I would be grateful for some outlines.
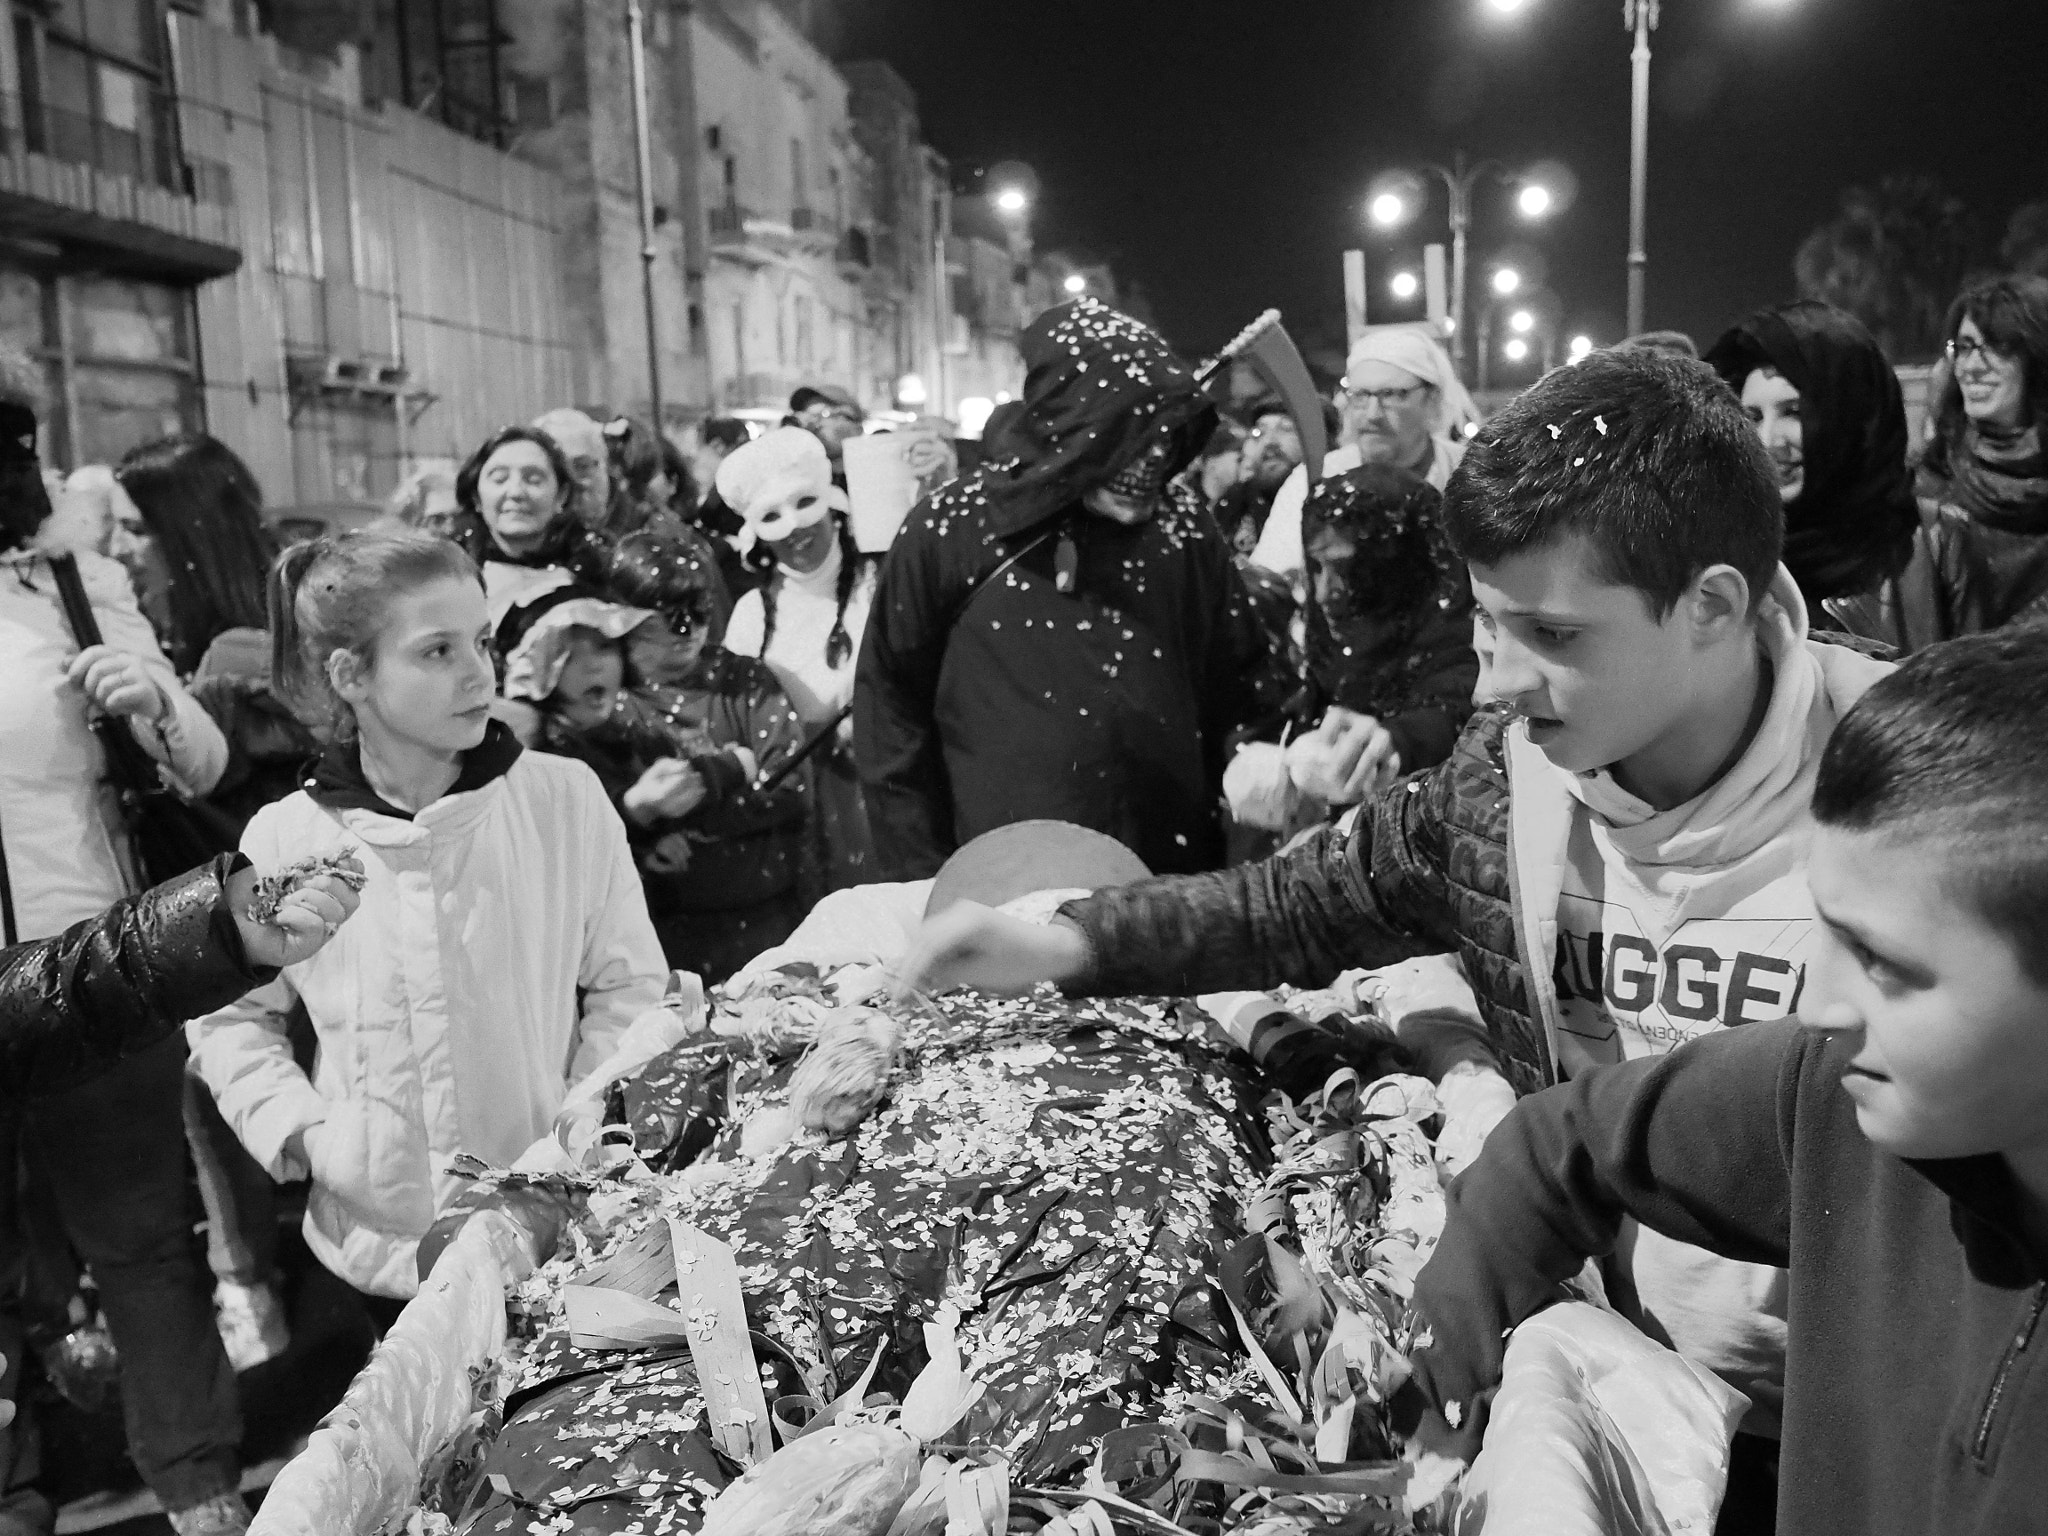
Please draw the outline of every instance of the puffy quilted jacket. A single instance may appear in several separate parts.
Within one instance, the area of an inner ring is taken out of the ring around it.
[[[269,968],[250,965],[225,897],[225,879],[242,859],[231,854],[112,906],[52,937],[0,951],[0,1097],[47,1096],[76,1086],[169,1035],[183,1019],[224,1006],[276,974]]]
[[[1520,1092],[1531,1091],[1554,1080],[1545,1031],[1529,991],[1514,912],[1505,734],[1510,715],[1497,704],[1475,714],[1438,770],[1410,778],[1363,808],[1354,834],[1330,827],[1279,858],[1209,874],[1141,882],[1063,908],[1089,939],[1094,964],[1068,989],[1078,994],[1195,994],[1281,985],[1321,986],[1345,969],[1378,967],[1421,955],[1453,950],[1461,960],[1504,1071]]]

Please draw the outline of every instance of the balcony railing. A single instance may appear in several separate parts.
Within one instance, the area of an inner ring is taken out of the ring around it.
[[[153,90],[143,97],[137,125],[122,127],[94,115],[9,95],[0,100],[0,153],[34,152],[67,164],[80,165],[221,207],[232,205],[232,182],[226,165],[177,153],[174,104],[169,94]]]

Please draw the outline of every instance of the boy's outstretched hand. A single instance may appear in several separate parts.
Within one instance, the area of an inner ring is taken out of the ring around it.
[[[331,875],[319,875],[298,886],[282,899],[273,922],[258,922],[249,915],[260,875],[253,866],[238,870],[227,882],[226,895],[250,963],[278,968],[308,960],[321,949],[361,903],[361,894],[347,880]]]
[[[893,991],[899,1002],[916,991],[935,993],[962,987],[1009,996],[1026,992],[1043,982],[1065,983],[1080,975],[1090,960],[1087,942],[1077,928],[1059,919],[1041,927],[974,902],[961,900],[924,924],[893,974]]]

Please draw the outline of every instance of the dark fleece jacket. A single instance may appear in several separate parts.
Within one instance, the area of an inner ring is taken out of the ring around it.
[[[1789,1268],[1790,1294],[1778,1529],[1804,1536],[1988,1536],[2048,1530],[2048,1335],[2043,1257],[2023,1239],[2017,1185],[1999,1156],[1905,1162],[1865,1140],[1841,1080],[1861,1038],[1827,1035],[1788,1019],[1721,1032],[1668,1054],[1601,1069],[1519,1104],[1451,1192],[1449,1222],[1413,1298],[1432,1343],[1415,1354],[1417,1390],[1398,1405],[1408,1414],[1458,1403],[1462,1438],[1476,1446],[1512,1326],[1551,1303],[1587,1258],[1611,1252],[1623,1217],[1730,1258]]]

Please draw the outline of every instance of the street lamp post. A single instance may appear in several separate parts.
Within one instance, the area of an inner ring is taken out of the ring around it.
[[[1650,35],[1659,23],[1659,0],[1624,0],[1624,22],[1633,31],[1630,202],[1630,243],[1628,257],[1627,327],[1629,335],[1641,334],[1645,328],[1647,263],[1646,234],[1646,206],[1650,68]]]
[[[1426,162],[1418,168],[1443,182],[1449,197],[1449,221],[1452,237],[1451,306],[1451,347],[1453,362],[1460,376],[1464,377],[1467,353],[1468,275],[1468,239],[1471,222],[1473,189],[1488,175],[1508,184],[1522,184],[1518,206],[1525,218],[1540,218],[1553,204],[1548,190],[1513,173],[1499,161],[1487,158],[1469,164],[1462,151],[1455,153],[1451,167]],[[1410,214],[1402,197],[1385,191],[1372,200],[1371,211],[1375,222],[1389,226],[1400,222]]]

